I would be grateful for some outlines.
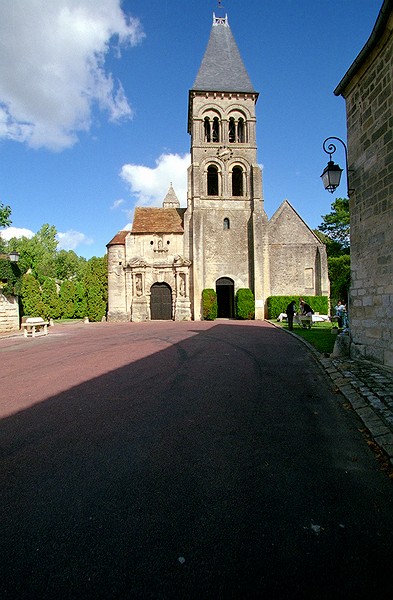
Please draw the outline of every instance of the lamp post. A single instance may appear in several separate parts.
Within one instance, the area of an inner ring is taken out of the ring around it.
[[[343,171],[339,165],[333,162],[332,156],[336,151],[336,145],[330,141],[334,140],[339,142],[343,145],[345,153],[346,182],[347,184],[347,193],[348,199],[350,194],[353,190],[349,189],[348,166],[347,148],[344,142],[339,137],[329,137],[323,141],[323,149],[329,156],[329,161],[322,174],[321,177],[325,189],[331,193],[333,193],[340,184],[341,175]]]

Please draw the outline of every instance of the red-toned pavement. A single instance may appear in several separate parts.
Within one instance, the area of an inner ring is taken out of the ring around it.
[[[0,339],[1,410],[1,597],[22,599],[171,598],[255,598],[280,599],[392,597],[393,486],[364,442],[357,416],[347,408],[318,363],[299,341],[266,323],[218,321],[197,323],[154,322],[139,324],[84,324],[52,327],[48,336],[31,340],[19,336]]]

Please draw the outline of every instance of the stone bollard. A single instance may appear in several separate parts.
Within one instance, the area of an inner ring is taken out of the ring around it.
[[[89,323],[89,318],[87,317],[84,318],[84,323]]]
[[[349,334],[345,333],[340,333],[342,334],[337,335],[334,346],[332,354],[330,356],[333,358],[340,358],[349,357],[350,349],[350,339]]]

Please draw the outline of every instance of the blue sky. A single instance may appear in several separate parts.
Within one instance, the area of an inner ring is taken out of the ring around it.
[[[257,116],[258,161],[263,167],[265,209],[270,218],[286,197],[310,227],[316,228],[336,197],[347,195],[343,183],[333,196],[324,191],[319,177],[329,157],[322,150],[322,141],[330,135],[346,139],[345,101],[333,95],[333,91],[367,40],[376,21],[383,0],[223,0],[219,10],[217,0],[53,0],[2,0],[0,7],[0,202],[12,207],[12,230],[2,230],[2,236],[37,231],[45,222],[55,226],[59,234],[59,248],[71,249],[86,258],[105,255],[106,245],[117,232],[131,222],[135,204],[160,206],[171,181],[183,207],[186,203],[186,173],[190,141],[187,131],[187,101],[209,38],[213,13],[228,14],[229,23],[254,87],[258,91]],[[339,147],[334,157],[343,167],[344,157]]]

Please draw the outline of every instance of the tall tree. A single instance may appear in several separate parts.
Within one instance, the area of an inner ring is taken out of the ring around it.
[[[60,303],[58,295],[57,290],[56,284],[54,280],[50,278],[45,278],[41,288],[41,294],[42,300],[44,307],[44,313],[42,316],[46,319],[57,319],[60,315]]]
[[[350,271],[350,257],[347,253],[340,256],[328,258],[328,271],[330,283],[330,293],[331,305],[335,306],[339,300],[347,305],[348,302],[348,294],[350,286],[350,280],[351,276]]]
[[[12,222],[10,217],[11,215],[11,210],[10,206],[6,205],[4,205],[1,201],[0,204],[0,225],[1,227],[5,227],[9,226]]]
[[[332,212],[326,215],[322,216],[323,223],[317,228],[325,234],[332,240],[338,242],[344,248],[348,248],[350,243],[350,225],[349,202],[348,198],[337,198],[331,205]]]
[[[21,293],[21,302],[24,315],[35,317],[44,316],[44,306],[42,302],[40,286],[38,280],[31,274],[26,274],[22,276]]]
[[[102,258],[92,257],[87,264],[87,268],[84,280],[87,302],[87,315],[90,321],[100,321],[106,313],[107,303],[107,257],[105,256]]]

